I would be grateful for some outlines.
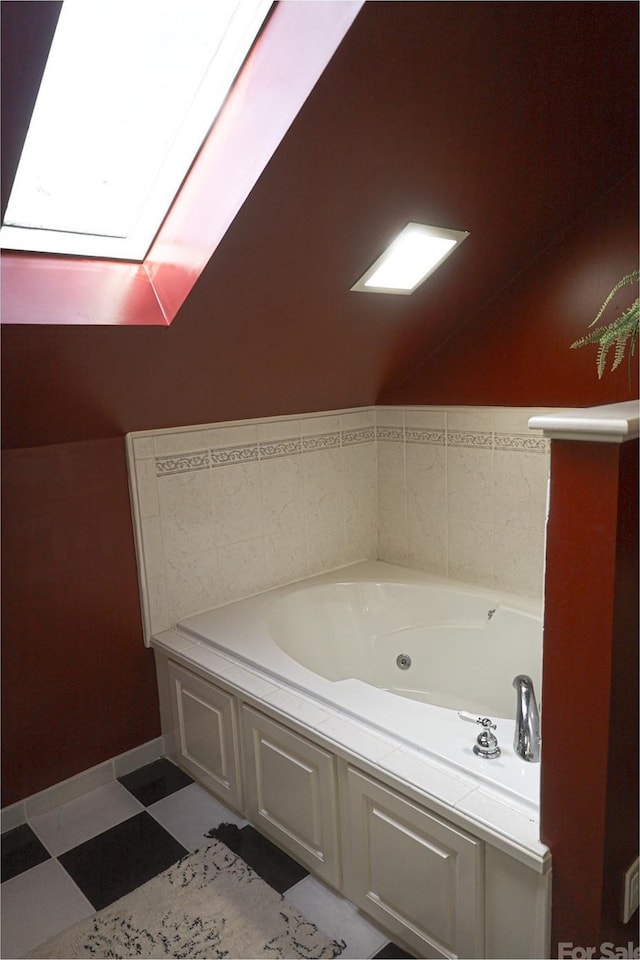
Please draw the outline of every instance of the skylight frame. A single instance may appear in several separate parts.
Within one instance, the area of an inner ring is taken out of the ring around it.
[[[155,168],[152,187],[141,204],[132,229],[127,229],[126,236],[70,229],[56,229],[56,225],[21,225],[17,221],[26,219],[20,214],[16,216],[14,198],[21,182],[21,167],[20,163],[0,234],[0,247],[10,250],[143,262],[171,205],[212,127],[256,39],[273,9],[273,0],[239,0],[229,14],[222,39],[212,36],[212,55],[200,54],[208,59],[207,70],[194,83],[197,87],[187,112],[176,111],[180,116],[179,135],[168,135],[169,146],[162,160]],[[75,6],[86,8],[86,0],[65,0],[41,85],[42,92],[49,72],[55,72],[54,56],[65,48],[58,32],[65,23],[65,12],[70,17]],[[25,151],[29,145],[32,128],[37,129],[40,92],[25,143]],[[192,0],[192,9],[200,8],[211,17],[211,0]],[[158,21],[159,0],[152,0],[148,17]],[[176,13],[184,9],[184,0],[165,0],[167,7],[172,5]],[[105,8],[111,10],[117,0],[105,0]],[[241,17],[239,12],[249,11],[250,17]],[[144,50],[144,39],[140,39],[140,50]],[[132,9],[128,0],[124,8]],[[92,0],[92,11],[98,0]],[[138,7],[143,0],[135,0]],[[39,154],[47,154],[41,148]]]
[[[442,265],[469,235],[467,231],[428,225],[410,221],[368,269],[350,289],[356,292],[409,296]],[[371,282],[377,273],[388,266],[405,238],[413,232],[424,239],[451,241],[451,246],[434,259],[425,264],[423,269],[413,282],[404,286],[377,284]]]

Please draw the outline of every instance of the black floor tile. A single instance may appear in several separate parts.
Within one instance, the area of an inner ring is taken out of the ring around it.
[[[144,811],[61,855],[58,859],[84,894],[96,909],[101,909],[128,893],[163,871],[189,852],[145,811]]]
[[[189,776],[164,757],[117,779],[136,797],[145,807],[161,799],[194,782]]]
[[[49,853],[29,825],[25,823],[7,832],[2,835],[1,878],[3,882],[51,858]]]
[[[406,953],[404,950],[393,943],[387,943],[383,949],[374,956],[373,960],[414,960],[413,955]]]
[[[282,894],[292,886],[309,875],[309,871],[283,852],[270,841],[255,830],[252,826],[248,825],[240,829],[232,824],[221,824],[220,826],[209,831],[207,835],[223,842],[255,871],[269,885]]]

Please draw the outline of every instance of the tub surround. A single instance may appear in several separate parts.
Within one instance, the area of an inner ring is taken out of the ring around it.
[[[359,560],[379,559],[539,599],[542,592],[545,510],[549,461],[548,442],[539,431],[529,431],[528,420],[541,408],[501,408],[370,407],[289,417],[269,418],[128,434],[127,451],[138,560],[145,640],[191,614]]]
[[[513,722],[497,722],[505,756],[485,762],[471,754],[477,728],[458,719],[454,711],[406,700],[354,680],[335,684],[318,677],[314,690],[307,670],[292,662],[289,672],[276,673],[255,659],[260,640],[253,632],[271,598],[287,592],[287,587],[224,606],[153,637],[167,755],[332,887],[336,888],[416,955],[444,957],[548,957],[551,860],[548,848],[540,842],[537,803],[539,765],[525,764],[510,750]],[[420,890],[431,889],[430,897],[416,896],[406,878],[420,878]],[[364,563],[344,568],[349,575],[357,567],[390,567],[386,564]],[[224,646],[202,638],[210,631]],[[336,574],[322,574],[313,579],[323,583]],[[397,567],[398,576],[406,579],[407,571]]]
[[[353,678],[335,683],[310,672],[270,642],[265,660],[266,603],[301,580],[334,578],[338,568],[401,579],[452,578],[491,588],[486,598],[509,592],[540,612],[549,441],[528,431],[528,419],[540,410],[400,408],[363,408],[296,417],[239,422],[127,435],[127,447],[146,643],[155,649],[163,733],[168,755],[227,803],[365,911],[417,955],[452,957],[548,956],[550,853],[539,838],[539,765],[526,764],[512,753],[513,721],[496,719],[504,756],[487,762],[471,752],[479,728],[463,722],[455,711],[391,694]],[[406,881],[409,874],[422,877],[434,896],[416,898]]]
[[[335,716],[355,721],[372,744],[377,740],[379,750],[389,743],[402,744],[431,761],[449,776],[467,775],[494,790],[503,803],[512,803],[534,821],[538,819],[538,805],[540,765],[523,762],[513,754],[513,720],[493,714],[503,755],[495,761],[482,762],[470,750],[480,729],[459,719],[455,710],[399,696],[353,677],[335,682],[327,679],[299,664],[277,646],[269,631],[268,620],[275,603],[300,588],[282,587],[248,599],[234,602],[182,621],[175,630],[153,638],[170,649],[176,642],[178,652],[184,649],[179,636],[213,649],[215,653],[209,660],[205,649],[200,665],[207,665],[218,675],[220,654],[243,666],[240,675],[249,667],[270,685],[274,684],[313,701],[325,711],[328,707]],[[451,587],[451,581],[381,562],[364,561],[305,580],[305,586],[343,582],[386,582]],[[490,606],[511,602],[524,612],[540,617],[540,603],[525,601],[476,588],[474,592]],[[512,689],[509,678],[509,690],[515,705],[515,693]],[[487,657],[492,655],[487,644]],[[229,678],[228,667],[223,674]]]

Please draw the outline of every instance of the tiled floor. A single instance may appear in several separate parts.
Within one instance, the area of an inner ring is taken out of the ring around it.
[[[409,957],[349,903],[309,875],[307,871],[254,830],[251,826],[212,797],[175,766],[163,758],[3,834],[2,839],[2,958],[12,960],[26,956],[36,945],[135,889],[188,853],[205,845],[210,836],[225,842],[269,884],[283,894],[332,939],[345,942],[343,958],[402,958]]]

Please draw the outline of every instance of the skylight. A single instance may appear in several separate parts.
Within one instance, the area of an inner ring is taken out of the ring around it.
[[[0,234],[0,244],[5,248],[142,261],[158,229],[217,114],[272,5],[269,0],[64,0],[58,24]]]
[[[412,293],[453,251],[468,235],[467,232],[436,227],[410,222],[401,232],[387,249],[364,274],[351,289],[355,291],[407,295]]]

